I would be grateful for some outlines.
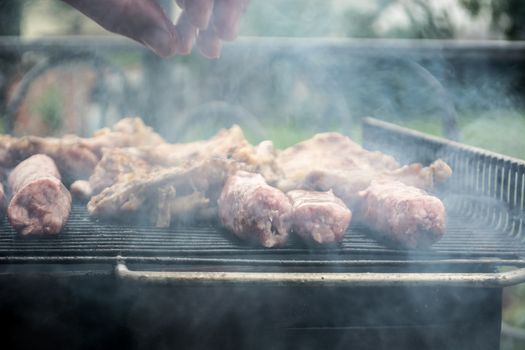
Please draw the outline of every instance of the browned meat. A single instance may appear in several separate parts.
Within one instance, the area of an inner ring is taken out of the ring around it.
[[[101,159],[97,164],[92,174],[89,179],[89,182],[93,195],[100,193],[104,189],[111,186],[119,181],[119,179],[124,178],[130,174],[134,176],[144,175],[152,170],[153,166],[146,160],[147,156],[137,148],[105,148]]]
[[[60,175],[56,166],[52,159],[45,155],[34,155],[20,163],[11,173],[8,180],[13,196],[8,207],[8,218],[14,229],[22,235],[45,234],[58,234],[62,229],[68,219],[71,207],[71,195],[61,182]]]
[[[359,191],[365,190],[373,180],[381,180],[398,181],[408,185],[427,190],[432,190],[436,183],[442,182],[448,178],[452,172],[449,166],[443,160],[437,160],[428,167],[424,167],[418,163],[408,165],[392,170],[379,171],[368,169],[333,169],[315,170],[308,173],[300,187],[315,190],[322,191],[333,190],[334,194],[343,200],[349,208],[353,210],[361,201],[361,197],[358,195]]]
[[[307,242],[314,242],[320,244],[327,244],[341,241],[349,225],[352,216],[351,212],[341,200],[335,196],[331,191],[325,192],[298,190],[294,190],[287,193],[292,202],[293,210],[293,231],[298,234],[301,238]]]
[[[428,166],[424,167],[418,163],[403,166],[398,169],[383,172],[377,175],[376,178],[381,179],[385,179],[403,182],[405,184],[426,190],[430,190],[434,189],[435,185],[439,184],[447,180],[452,174],[451,168],[443,160],[439,159]]]
[[[123,118],[111,127],[98,130],[91,138],[82,139],[82,143],[88,147],[100,157],[103,148],[110,148],[148,146],[154,146],[164,144],[165,140],[150,127],[146,126],[140,118]]]
[[[161,166],[179,166],[188,162],[195,163],[212,158],[230,159],[240,164],[245,171],[261,173],[268,182],[276,182],[277,178],[280,174],[279,169],[276,163],[276,152],[271,141],[264,141],[256,146],[251,145],[244,135],[241,128],[237,124],[228,129],[222,129],[212,139],[180,144],[162,144],[142,151],[147,155],[144,155],[152,165]]]
[[[284,178],[279,182],[278,187],[285,191],[293,189],[301,188],[304,180],[311,172],[320,171],[345,171],[360,170],[372,172],[399,169],[399,164],[392,157],[379,152],[371,152],[364,149],[359,145],[347,137],[336,133],[322,133],[314,136],[310,139],[295,145],[281,152],[277,158],[277,163],[284,173]]]
[[[148,147],[106,148],[89,181],[94,196],[89,205],[91,215],[110,218],[121,213],[123,217],[130,217],[134,213],[142,217],[146,216],[146,221],[158,226],[166,226],[175,220],[179,222],[198,220],[207,220],[217,217],[217,201],[227,176],[240,169],[258,172],[275,183],[279,171],[275,161],[276,153],[271,142],[266,141],[254,147],[246,139],[238,125],[231,128],[222,130],[210,140],[181,144],[162,144]],[[179,174],[175,185],[171,180],[157,184],[157,178]],[[81,190],[79,183],[74,188]],[[136,195],[133,191],[139,191],[141,195]]]
[[[70,191],[74,199],[75,199],[81,202],[85,202],[89,201],[89,200],[93,194],[93,191],[89,182],[90,181],[82,180],[78,180],[74,182],[73,182],[70,187]]]
[[[237,159],[237,153],[242,153],[244,148],[250,148],[252,147],[245,137],[240,127],[235,125],[229,129],[222,129],[213,137],[208,140],[204,140],[186,143],[174,144],[165,143],[148,149],[143,150],[148,153],[148,159],[153,165],[168,166],[178,166],[189,161],[194,162],[199,162],[213,157],[229,159]]]
[[[114,125],[112,129],[101,129],[91,138],[82,138],[72,135],[67,135],[61,138],[28,136],[15,140],[9,147],[9,160],[14,164],[35,154],[45,154],[53,159],[67,182],[72,182],[78,179],[86,179],[90,176],[101,157],[103,148],[111,147],[147,146],[165,143],[163,139],[150,128],[144,125],[139,118],[125,118]]]
[[[425,168],[420,164],[412,164],[401,167],[393,158],[378,152],[370,152],[363,149],[348,138],[335,133],[317,134],[312,138],[287,149],[278,155],[277,162],[281,167],[284,173],[283,179],[277,183],[280,189],[286,190],[299,188],[320,191],[332,190],[335,195],[343,200],[346,205],[352,210],[355,218],[371,225],[379,225],[385,235],[397,237],[400,231],[406,230],[409,220],[415,211],[406,214],[403,220],[398,220],[393,226],[381,225],[369,218],[370,212],[361,210],[369,207],[368,197],[360,195],[361,190],[365,193],[375,193],[372,184],[375,179],[378,183],[393,184],[401,184],[399,191],[392,192],[390,200],[403,199],[405,195],[411,197],[416,189],[431,190],[452,175],[452,170],[444,161],[438,160]],[[438,229],[429,229],[434,235],[434,240],[427,240],[424,225],[419,224],[421,217],[413,217],[412,228],[418,228],[422,230],[410,234],[414,241],[409,244],[398,241],[407,246],[411,244],[415,246],[425,245],[424,241],[437,241],[444,231],[444,211],[442,217],[438,216],[436,226],[440,221],[443,226]],[[379,212],[382,218],[400,218],[400,211],[397,206],[385,205]],[[426,195],[431,198],[428,202],[438,202],[443,206],[438,198]],[[429,211],[431,216],[435,212]],[[392,189],[397,186],[391,185]]]
[[[82,143],[82,139],[76,136],[71,135],[61,138],[45,138],[33,136],[22,137],[12,144],[10,148],[11,157],[14,163],[13,165],[35,154],[45,154],[52,158],[61,172],[67,180],[83,179],[91,173],[99,160],[97,156],[92,150]]]
[[[187,167],[214,159],[228,159],[237,163],[244,170],[261,173],[267,181],[275,183],[280,171],[275,163],[276,153],[271,141],[265,141],[254,147],[246,139],[238,125],[228,129],[223,129],[215,136],[209,140],[199,141],[183,144],[169,144],[165,143],[149,147],[107,148],[103,149],[103,156],[96,166],[94,171],[89,180],[94,195],[98,194],[104,189],[117,183],[148,174],[162,168],[173,167]]]
[[[373,182],[367,189],[358,194],[362,198],[356,217],[361,222],[372,229],[375,233],[388,241],[407,248],[424,248],[429,246],[440,239],[445,231],[445,209],[443,203],[436,197],[430,195],[420,189],[406,185],[397,181],[382,180]]]
[[[219,218],[221,223],[229,230],[240,238],[260,244],[265,247],[281,246],[286,242],[291,224],[292,207],[289,198],[281,191],[268,185],[260,174],[249,173],[244,171],[239,171],[234,175],[229,177],[218,200]]]
[[[0,220],[3,219],[4,216],[6,212],[7,206],[7,200],[3,185],[0,182]]]
[[[172,219],[184,214],[200,218],[200,214],[208,216],[208,210],[202,206],[214,206],[225,181],[229,174],[236,171],[236,164],[230,161],[216,159],[212,159],[198,164],[167,168],[156,168],[145,174],[134,174],[130,173],[126,176],[121,176],[117,182],[89,200],[88,207],[89,214],[93,216],[110,219],[125,219],[136,218],[157,226],[164,227],[169,226]],[[184,198],[192,200],[185,205],[181,202]]]

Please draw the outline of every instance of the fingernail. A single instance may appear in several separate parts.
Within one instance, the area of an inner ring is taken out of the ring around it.
[[[176,37],[171,33],[162,28],[155,28],[147,32],[146,32],[142,39],[143,44],[152,50],[158,55],[162,57],[165,57],[173,55],[176,53]]]
[[[222,41],[218,39],[205,35],[199,37],[197,41],[197,46],[201,54],[207,58],[212,59],[216,59],[220,58],[220,56],[222,45]]]

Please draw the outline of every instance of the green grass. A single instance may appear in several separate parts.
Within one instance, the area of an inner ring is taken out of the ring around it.
[[[504,154],[522,159],[525,159],[525,113],[511,112],[492,112],[474,116],[467,116],[460,119],[460,127],[465,143],[480,147]]]
[[[525,111],[513,111],[503,110],[478,113],[474,114],[470,113],[461,114],[458,118],[458,126],[460,134],[460,142],[464,143],[521,159],[525,159]],[[441,119],[432,117],[427,119],[407,120],[394,120],[393,123],[420,131],[431,135],[442,136]]]

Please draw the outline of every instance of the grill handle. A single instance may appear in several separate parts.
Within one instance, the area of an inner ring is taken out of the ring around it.
[[[116,264],[115,274],[118,278],[124,280],[146,282],[157,284],[226,284],[230,283],[241,284],[260,284],[297,285],[307,284],[322,285],[332,285],[352,287],[393,287],[397,286],[404,287],[414,286],[436,287],[440,286],[449,287],[498,288],[512,286],[525,282],[525,268],[521,268],[510,271],[491,273],[331,273],[257,272],[177,271],[130,271],[122,261]]]

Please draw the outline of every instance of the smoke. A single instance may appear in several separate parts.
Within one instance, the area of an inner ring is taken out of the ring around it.
[[[499,111],[520,111],[523,101],[519,89],[522,70],[516,62],[501,59],[499,48],[478,49],[470,42],[465,46],[432,42],[347,40],[311,38],[318,35],[345,36],[349,30],[341,23],[333,20],[333,13],[347,7],[321,6],[318,1],[272,2],[254,1],[251,8],[253,21],[244,25],[243,34],[258,34],[255,28],[258,17],[265,34],[273,37],[261,39],[245,38],[226,46],[219,61],[207,61],[195,54],[166,61],[148,55],[141,78],[134,81],[134,93],[130,101],[130,110],[140,115],[171,142],[209,137],[222,127],[238,123],[253,140],[271,139],[281,148],[319,132],[334,129],[359,139],[361,116],[371,116],[421,128],[440,134],[443,122],[453,109],[457,114],[460,137],[466,138],[471,130],[487,128],[492,140],[498,131],[493,128]],[[246,348],[255,339],[274,346],[276,338],[297,348],[316,346],[334,349],[358,342],[403,348],[409,345],[424,347],[431,340],[410,338],[413,333],[399,334],[399,329],[407,327],[413,330],[425,323],[419,334],[427,332],[428,338],[439,338],[438,345],[462,344],[449,335],[464,336],[475,342],[480,331],[470,318],[497,320],[498,292],[464,290],[408,289],[387,288],[383,290],[322,288],[246,288],[238,285],[231,288],[151,288],[124,284],[118,292],[125,294],[124,305],[129,308],[120,314],[132,331],[137,348],[171,348],[190,344],[192,348],[231,347]],[[488,112],[495,113],[485,127],[468,116]],[[450,266],[441,265],[430,270],[447,270]],[[277,38],[283,35],[297,35],[303,38]],[[378,21],[369,21],[372,34]],[[378,11],[381,6],[366,5]],[[298,22],[303,28],[293,30]],[[213,269],[227,269],[218,264]],[[97,297],[98,290],[88,292]],[[352,8],[355,12],[368,10]],[[500,129],[504,137],[507,131]]]

